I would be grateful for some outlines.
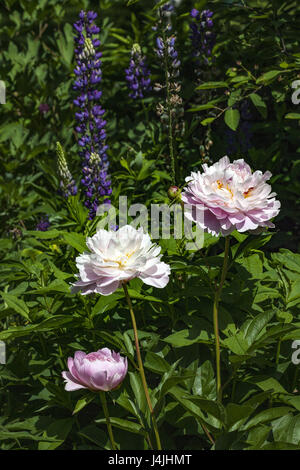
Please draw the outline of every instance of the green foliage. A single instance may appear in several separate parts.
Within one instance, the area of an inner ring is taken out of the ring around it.
[[[184,178],[206,161],[203,155],[214,161],[227,153],[226,132],[232,132],[239,146],[229,154],[233,158],[244,158],[254,168],[273,172],[272,185],[283,205],[274,232],[252,235],[235,232],[231,238],[229,269],[220,300],[219,316],[223,402],[217,402],[212,308],[214,292],[224,257],[222,240],[206,234],[204,248],[188,253],[180,240],[160,240],[164,261],[170,264],[173,274],[166,289],[155,289],[135,280],[128,285],[136,315],[146,375],[164,449],[268,450],[299,449],[300,427],[299,366],[292,363],[292,342],[300,339],[300,269],[299,236],[300,204],[299,112],[292,100],[292,83],[299,75],[299,6],[297,1],[191,1],[183,0],[173,20],[181,63],[180,74],[184,112],[182,131],[176,138],[178,186],[184,186]],[[7,364],[0,366],[0,449],[77,450],[110,448],[99,396],[86,390],[66,392],[61,374],[67,367],[67,358],[77,350],[90,352],[107,346],[128,357],[129,372],[121,387],[106,395],[116,442],[121,449],[148,449],[152,440],[151,420],[137,368],[133,331],[122,289],[109,296],[71,294],[70,286],[76,279],[76,256],[86,250],[86,237],[94,234],[98,220],[88,221],[81,194],[64,200],[58,193],[59,182],[55,152],[56,141],[62,142],[71,171],[79,185],[81,164],[74,135],[73,74],[74,51],[72,25],[81,9],[97,10],[101,33],[103,106],[106,112],[113,203],[117,206],[119,195],[127,195],[129,204],[168,203],[171,165],[166,133],[156,115],[156,107],[160,99],[154,92],[140,102],[129,99],[124,76],[133,42],[139,41],[151,68],[153,83],[165,80],[154,50],[156,33],[153,29],[159,4],[149,0],[47,1],[3,0],[0,9],[1,41],[3,53],[0,79],[6,82],[7,103],[0,106],[0,201],[1,205],[0,340],[6,342]],[[212,62],[197,79],[190,53],[189,11],[192,7],[213,9],[216,38]],[[243,102],[250,107],[252,130],[251,147],[243,153]],[[38,219],[48,213],[51,226],[47,232],[35,230]],[[41,103],[48,103],[49,111],[43,114],[39,109]]]

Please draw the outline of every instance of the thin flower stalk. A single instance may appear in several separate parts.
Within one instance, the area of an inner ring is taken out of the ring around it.
[[[131,317],[134,332],[135,342],[136,351],[139,369],[140,374],[145,394],[146,399],[151,416],[152,421],[158,450],[162,450],[160,438],[157,425],[155,416],[150,397],[146,379],[142,361],[139,345],[138,335],[136,322],[131,300],[128,291],[127,287],[125,282],[122,283],[126,299],[129,309]]]
[[[220,282],[215,292],[213,307],[213,320],[215,339],[215,350],[216,360],[217,382],[217,397],[220,402],[222,401],[222,396],[221,373],[220,350],[219,328],[218,323],[218,317],[219,303],[223,287],[226,277],[228,262],[229,249],[230,243],[230,239],[228,235],[225,239],[225,248],[223,265]]]
[[[104,413],[106,421],[107,428],[108,432],[112,447],[113,450],[118,450],[114,438],[112,427],[110,420],[109,413],[107,405],[106,396],[104,391],[100,391],[100,397]]]

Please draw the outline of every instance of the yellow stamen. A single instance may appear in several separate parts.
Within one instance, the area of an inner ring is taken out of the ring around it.
[[[104,259],[105,262],[110,262],[117,263],[119,266],[119,268],[124,268],[126,266],[127,262],[131,256],[135,253],[136,250],[131,251],[133,252],[126,253],[122,260],[110,259]]]
[[[230,193],[232,198],[233,198],[233,193],[231,189],[229,187],[227,183],[226,188]]]
[[[218,188],[216,189],[223,189],[223,188],[227,190],[231,195],[231,198],[233,198],[233,193],[228,184],[227,183],[225,188],[224,185],[220,180],[218,180],[216,181]]]

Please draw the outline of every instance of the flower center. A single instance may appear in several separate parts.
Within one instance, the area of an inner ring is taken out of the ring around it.
[[[234,195],[231,189],[227,183],[225,187],[223,183],[223,182],[219,180],[216,181],[217,185],[217,189],[219,190],[223,190],[221,189],[227,190],[230,194],[230,198],[233,198]]]
[[[126,253],[124,257],[120,260],[115,261],[118,263],[120,267],[125,267],[128,261],[135,252],[136,250],[131,251],[133,252]]]
[[[131,257],[136,251],[136,250],[131,251],[133,252],[129,252],[124,255],[122,255],[117,259],[106,259],[103,261],[108,262],[114,262],[118,264],[119,266],[119,268],[125,268],[127,264],[128,261]]]

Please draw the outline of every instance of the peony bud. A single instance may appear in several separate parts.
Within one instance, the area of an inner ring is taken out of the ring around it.
[[[168,191],[168,197],[171,199],[176,199],[180,194],[180,189],[176,186],[171,186]]]
[[[107,348],[104,348],[97,351],[86,354],[81,351],[75,351],[74,359],[70,357],[68,359],[68,367],[69,371],[63,371],[62,375],[66,383],[65,390],[72,391],[85,388],[94,391],[109,391],[117,388],[124,379],[127,373],[128,366],[127,362],[127,358],[122,357],[119,353],[112,351]]]

